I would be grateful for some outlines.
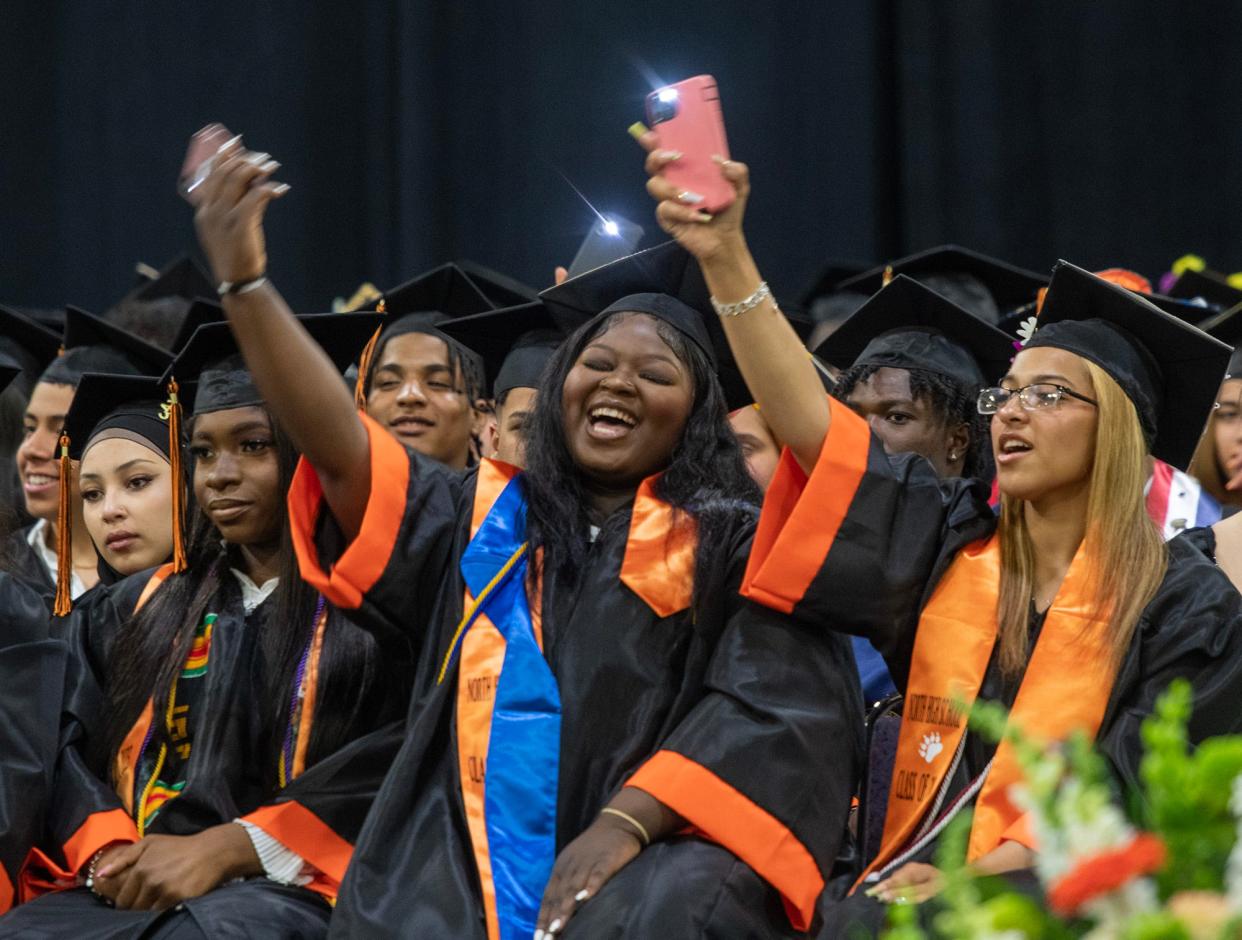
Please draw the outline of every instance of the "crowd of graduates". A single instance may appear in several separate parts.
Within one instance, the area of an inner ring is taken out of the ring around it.
[[[642,136],[656,218],[669,241],[536,290],[474,263],[447,263],[384,292],[366,286],[332,313],[295,313],[269,275],[263,219],[290,190],[275,179],[279,164],[234,138],[222,146],[190,198],[205,268],[185,256],[153,272],[104,314],[0,308],[0,512],[0,937],[176,937],[751,938],[879,936],[897,899],[936,909],[938,839],[951,819],[971,811],[968,862],[1037,896],[1038,840],[1010,790],[1022,775],[1014,752],[966,728],[973,701],[1000,701],[1027,734],[1054,741],[1081,729],[1095,740],[1123,793],[1137,780],[1141,723],[1174,677],[1193,682],[1195,739],[1242,729],[1242,722],[1242,379],[1242,288],[1195,263],[1152,283],[1132,270],[1089,271],[1064,260],[1040,274],[952,245],[864,269],[831,267],[796,304],[765,282],[743,234],[751,194],[747,167],[720,160],[733,203],[713,215],[663,174],[681,156]]]

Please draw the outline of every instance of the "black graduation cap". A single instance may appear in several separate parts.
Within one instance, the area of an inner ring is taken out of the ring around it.
[[[33,383],[48,365],[57,358],[61,347],[61,336],[17,311],[0,305],[0,352],[16,363],[28,377],[28,381]]]
[[[821,266],[812,284],[804,293],[801,301],[804,306],[810,307],[815,300],[838,291],[841,284],[868,272],[872,265],[864,262],[836,259],[830,259]]]
[[[441,328],[444,333],[481,356],[492,385],[492,396],[498,399],[506,392],[517,387],[536,387],[544,366],[567,334],[552,317],[545,304],[539,300],[529,303],[473,315],[445,323]]]
[[[200,414],[260,404],[264,401],[255,386],[227,321],[201,325],[163,375],[162,382],[165,386],[175,377],[181,389],[179,396],[186,413]],[[384,318],[381,314],[352,312],[340,314],[332,313],[301,316],[297,318],[325,351],[341,372],[356,359]]]
[[[509,276],[469,260],[458,260],[457,265],[493,304],[499,307],[511,307],[535,301],[539,295],[537,290]]]
[[[1200,297],[1186,298],[1155,294],[1140,294],[1143,298],[1165,312],[1170,314],[1189,324],[1202,326],[1204,322],[1215,316],[1219,311],[1208,303],[1205,299]]]
[[[568,332],[584,323],[621,311],[643,312],[658,317],[676,328],[703,349],[716,370],[730,408],[742,407],[753,400],[734,362],[721,325],[710,303],[710,295],[697,263],[689,253],[673,240],[584,273],[540,293],[552,317]],[[812,324],[803,317],[787,318],[802,335],[809,335]]]
[[[882,287],[887,270],[891,269],[893,275],[904,274],[926,284],[973,314],[994,324],[1005,314],[1032,301],[1040,287],[1047,286],[1048,278],[1036,272],[1018,267],[996,258],[956,245],[943,245],[920,252],[872,269],[837,285],[838,290],[872,296]]]
[[[391,321],[412,314],[427,314],[432,326],[445,320],[495,309],[494,305],[472,279],[457,264],[447,263],[425,272],[398,286],[385,291],[382,297],[385,311]],[[376,309],[377,302],[365,305],[365,309]]]
[[[1242,302],[1242,291],[1230,285],[1224,276],[1212,272],[1187,270],[1180,275],[1169,290],[1171,297],[1191,299],[1200,298],[1219,310],[1227,310]]]
[[[130,292],[130,297],[140,300],[154,300],[171,297],[190,301],[201,297],[208,298],[216,296],[216,286],[199,265],[187,255],[181,255],[162,268],[155,277]]]
[[[186,346],[196,331],[198,327],[210,323],[217,323],[226,321],[225,312],[220,304],[206,299],[200,298],[194,300],[190,305],[171,347],[172,353],[177,354]]]
[[[899,275],[877,293],[814,350],[815,355],[843,371],[855,365],[875,365],[934,372],[979,387],[1004,375],[1015,352],[1011,337],[908,275]]]
[[[127,331],[101,318],[70,305],[66,310],[65,328],[62,340],[63,354],[51,362],[40,377],[41,382],[76,386],[85,372],[102,372],[120,374],[154,374],[163,372],[171,357],[167,352],[138,338]]]
[[[1230,347],[1154,306],[1140,295],[1105,280],[1062,260],[1056,267],[1038,319],[1038,328],[1025,348],[1052,347],[1064,349],[1095,363],[1114,378],[1134,403],[1154,456],[1182,470],[1187,466],[1196,447],[1230,359]]]
[[[1231,309],[1220,313],[1199,324],[1199,328],[1232,347],[1233,351],[1227,369],[1226,378],[1242,378],[1242,303]]]
[[[141,437],[165,457],[169,457],[169,439],[167,409],[163,406],[166,397],[159,377],[94,373],[83,375],[65,420],[64,433],[69,437],[69,454],[72,459],[79,460],[91,440],[104,430],[119,429]]]
[[[0,352],[0,392],[3,392],[23,371],[22,367],[17,361]]]

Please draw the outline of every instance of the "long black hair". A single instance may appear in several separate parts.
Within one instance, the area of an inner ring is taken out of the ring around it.
[[[965,453],[962,471],[962,477],[990,481],[994,475],[990,434],[990,418],[979,414],[977,404],[979,390],[978,386],[931,371],[917,368],[908,368],[911,397],[927,401],[943,422],[946,430],[958,425],[967,425],[970,441]],[[844,372],[837,378],[832,394],[836,398],[844,402],[859,383],[867,381],[883,366],[876,364],[855,365]]]
[[[194,508],[187,546],[187,570],[168,578],[141,609],[123,624],[109,651],[106,677],[107,708],[104,731],[91,751],[92,763],[102,774],[150,699],[155,716],[164,715],[173,684],[183,667],[197,629],[208,613],[241,604],[240,588],[228,570],[237,566],[236,550],[228,545],[205,514]],[[360,725],[374,726],[375,716],[396,717],[403,709],[399,675],[386,665],[371,635],[330,608],[320,660],[316,710],[307,755],[308,766],[352,740]],[[300,578],[287,515],[282,512],[278,584],[258,638],[253,673],[264,737],[260,752],[272,757],[263,764],[263,779],[271,792],[277,788],[279,750],[287,730],[300,660],[314,633],[319,594]],[[279,493],[287,492],[300,455],[268,412],[277,459]],[[170,743],[163,721],[152,722],[153,744]]]
[[[762,493],[751,477],[728,419],[724,394],[707,355],[679,331],[659,318],[653,318],[660,336],[691,374],[695,401],[678,442],[656,486],[656,495],[676,510],[687,514],[697,522],[697,542],[694,599],[707,580],[700,574],[717,569],[725,559],[740,520],[756,519]],[[590,526],[588,488],[567,447],[561,395],[566,377],[585,348],[621,320],[642,314],[619,312],[580,327],[555,353],[544,370],[527,436],[527,536],[533,557],[542,549],[543,574],[564,584],[577,580],[580,560],[587,555]]]

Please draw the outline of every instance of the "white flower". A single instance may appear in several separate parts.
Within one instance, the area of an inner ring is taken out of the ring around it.
[[[1028,343],[1036,330],[1037,320],[1037,316],[1032,316],[1021,322],[1017,330],[1017,334],[1023,346]]]

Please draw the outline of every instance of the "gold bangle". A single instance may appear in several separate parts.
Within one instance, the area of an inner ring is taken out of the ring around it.
[[[632,816],[620,810],[610,807],[606,807],[601,810],[601,814],[609,814],[620,818],[627,822],[637,830],[637,833],[644,847],[648,847],[651,843],[651,839],[649,834],[645,827],[636,819]]]

